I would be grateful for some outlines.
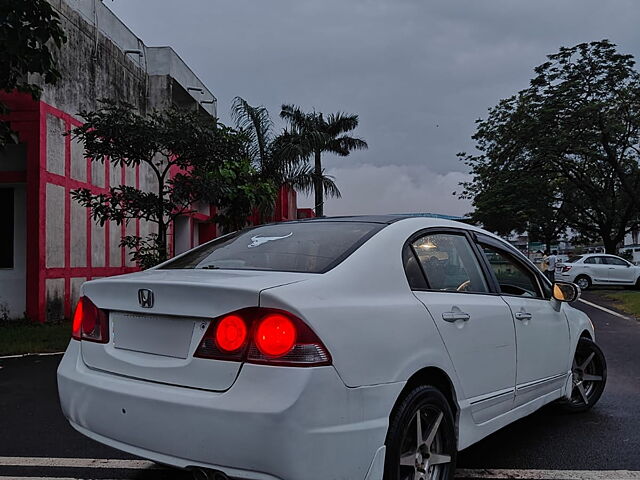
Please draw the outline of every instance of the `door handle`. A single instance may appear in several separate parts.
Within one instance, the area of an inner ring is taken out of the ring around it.
[[[516,312],[514,315],[514,317],[518,320],[522,321],[529,320],[532,318],[532,314],[527,312]]]
[[[460,311],[453,311],[449,312],[446,312],[442,313],[442,319],[448,322],[452,323],[458,320],[467,321],[470,319],[470,315],[467,313]]]

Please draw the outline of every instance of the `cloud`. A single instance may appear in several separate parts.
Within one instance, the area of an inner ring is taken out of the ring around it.
[[[278,116],[282,102],[328,113],[339,110],[360,115],[360,125],[356,133],[370,143],[368,151],[354,153],[345,161],[327,157],[325,166],[345,189],[345,199],[328,203],[330,213],[408,210],[434,210],[463,213],[469,209],[448,194],[456,188],[457,179],[468,170],[455,153],[472,150],[475,120],[486,115],[487,109],[527,86],[535,68],[560,47],[606,38],[618,44],[622,52],[640,56],[640,30],[637,26],[640,4],[637,0],[320,0],[188,0],[117,0],[105,3],[149,45],[171,45],[217,96],[221,120],[230,124],[229,108],[234,95],[242,96],[252,103],[265,105],[280,128]],[[379,195],[365,184],[365,179],[385,194]]]
[[[423,212],[456,215],[463,215],[469,212],[471,208],[469,202],[457,199],[452,193],[460,190],[459,183],[469,179],[469,175],[459,172],[440,174],[423,167],[394,165],[382,166],[362,164],[328,169],[327,174],[334,176],[343,197],[339,199],[333,198],[326,201],[325,214],[330,215],[407,213]],[[313,198],[300,195],[298,201],[300,207],[313,207],[314,202]]]

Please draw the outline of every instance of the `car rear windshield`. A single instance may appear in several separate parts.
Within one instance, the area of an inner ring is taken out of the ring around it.
[[[200,246],[160,267],[162,269],[224,269],[265,270],[316,273],[322,273],[336,266],[385,225],[376,223],[336,221],[308,221],[267,225],[233,233]]]
[[[584,257],[582,256],[574,256],[563,262],[566,263],[574,263],[578,261]]]

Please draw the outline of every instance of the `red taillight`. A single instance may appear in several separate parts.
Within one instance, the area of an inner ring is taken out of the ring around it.
[[[245,343],[247,339],[247,328],[243,319],[237,315],[228,315],[220,320],[216,329],[215,336],[216,344],[220,350],[227,352],[234,352],[241,348]]]
[[[564,273],[570,271],[572,267],[567,265],[563,265],[562,268],[562,272]]]
[[[222,360],[286,366],[318,366],[331,364],[331,358],[326,348],[314,332],[299,318],[285,311],[265,308],[247,308],[220,317],[212,321],[195,353],[196,357]]]
[[[257,326],[254,338],[255,343],[259,351],[267,357],[280,357],[291,351],[295,344],[296,340],[296,329],[292,321],[282,314],[273,313],[266,316],[261,320]]]
[[[77,340],[85,340],[100,343],[108,343],[108,317],[105,311],[98,309],[89,298],[84,296],[79,299],[73,318],[72,337]]]

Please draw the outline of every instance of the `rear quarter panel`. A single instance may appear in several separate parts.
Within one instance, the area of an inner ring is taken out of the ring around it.
[[[347,386],[352,387],[406,381],[417,371],[428,366],[438,367],[448,374],[458,393],[458,383],[441,338],[425,307],[418,301],[409,288],[402,262],[402,247],[407,237],[424,226],[418,219],[409,219],[387,226],[333,270],[303,282],[264,290],[260,297],[260,306],[286,309],[299,316],[315,331],[328,348],[337,371]]]

